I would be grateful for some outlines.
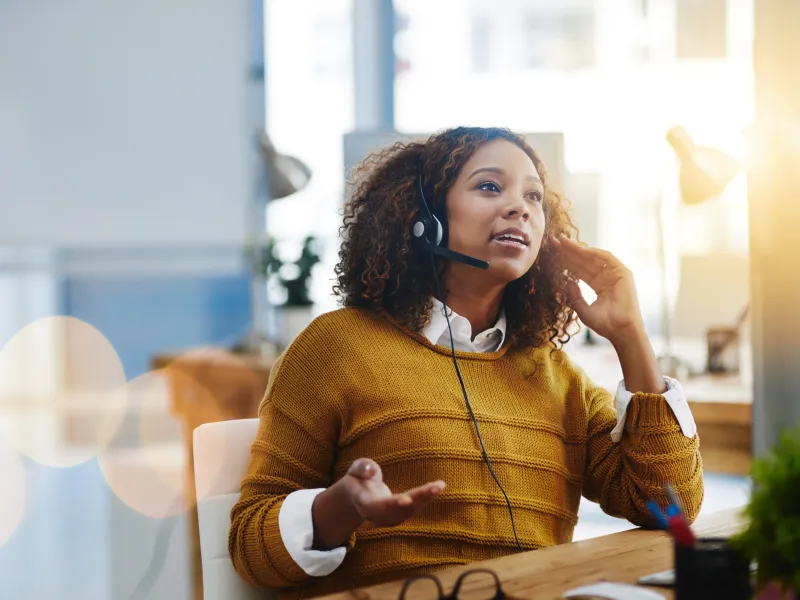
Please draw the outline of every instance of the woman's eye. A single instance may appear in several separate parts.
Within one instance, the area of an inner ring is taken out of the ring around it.
[[[490,182],[484,182],[477,187],[482,190],[493,192],[500,192],[499,186],[493,182],[489,181]]]
[[[543,198],[542,193],[538,191],[534,192],[532,192],[527,195],[528,199],[535,202],[542,202]]]

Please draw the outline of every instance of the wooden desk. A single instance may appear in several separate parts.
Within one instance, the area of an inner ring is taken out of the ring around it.
[[[178,417],[182,425],[183,441],[188,455],[186,491],[190,496],[186,505],[193,507],[188,514],[189,532],[189,552],[191,564],[193,595],[194,600],[203,600],[203,590],[198,521],[194,494],[193,433],[194,429],[205,423],[256,417],[257,409],[266,388],[272,361],[255,355],[236,355],[219,348],[204,348],[180,352],[163,353],[151,358],[152,369],[162,369],[167,374],[171,389],[171,412]]]
[[[736,475],[749,475],[752,458],[752,390],[750,385],[736,376],[723,376],[703,375],[688,379],[683,387],[698,428],[700,440],[700,449],[706,471]]]
[[[513,598],[528,598],[532,600],[555,600],[568,590],[604,579],[633,584],[643,575],[673,568],[671,541],[664,532],[637,529],[601,537],[444,570],[436,573],[448,593],[459,573],[477,567],[488,568],[496,572],[506,593]],[[745,526],[738,508],[707,515],[696,522],[693,528],[698,535],[728,537]],[[397,581],[376,586],[322,597],[326,600],[397,600],[403,581]],[[471,586],[468,578],[460,598],[487,598],[487,584],[477,578]],[[410,600],[432,597],[429,589],[421,585],[410,589],[406,597]],[[671,600],[675,597],[670,589],[652,588]]]

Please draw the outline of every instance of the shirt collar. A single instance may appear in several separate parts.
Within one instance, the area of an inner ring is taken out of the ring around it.
[[[447,320],[444,314],[444,305],[437,298],[432,298],[433,307],[431,313],[431,320],[422,330],[422,335],[434,345],[438,344],[448,329]],[[464,342],[471,342],[472,333],[469,321],[448,307],[450,322],[454,338],[465,338]],[[507,324],[505,311],[502,307],[497,321],[494,326],[479,334],[487,334],[497,330],[500,334],[499,343],[489,351],[495,351],[501,348],[505,341]]]

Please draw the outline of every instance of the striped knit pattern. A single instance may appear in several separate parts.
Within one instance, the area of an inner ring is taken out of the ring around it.
[[[515,553],[516,548],[505,501],[482,458],[477,437],[463,399],[449,351],[377,315],[348,307],[319,317],[295,341],[276,364],[259,412],[260,427],[239,503],[233,508],[229,550],[236,570],[247,582],[280,590],[282,598],[310,597]],[[664,484],[674,484],[691,519],[698,513],[704,492],[697,438],[686,438],[661,395],[636,394],[629,406],[625,434],[617,445],[608,435],[617,421],[611,394],[593,383],[560,351],[519,349],[506,347],[489,354],[459,353],[459,362],[490,458],[513,506],[519,539],[526,551],[571,541],[581,495],[599,502],[604,511],[642,525],[654,525],[644,503],[649,496],[665,504]],[[394,528],[377,528],[365,522],[353,536],[343,565],[326,577],[311,578],[291,559],[281,540],[277,518],[284,498],[296,489],[328,487],[359,457],[369,457],[381,464],[386,484],[397,492],[441,478],[448,484],[444,492],[420,514]]]

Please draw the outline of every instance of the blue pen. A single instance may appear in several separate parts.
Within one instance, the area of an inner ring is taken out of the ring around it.
[[[664,516],[659,507],[653,500],[647,500],[647,506],[660,525],[664,529],[668,529],[668,524],[667,520]]]
[[[673,504],[670,504],[667,509],[666,513],[668,518],[674,517],[681,516],[681,512],[679,508]]]
[[[669,485],[665,485],[665,492],[671,504],[678,510],[678,514],[683,514],[683,511],[680,500],[673,486]]]

